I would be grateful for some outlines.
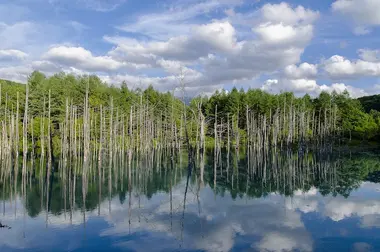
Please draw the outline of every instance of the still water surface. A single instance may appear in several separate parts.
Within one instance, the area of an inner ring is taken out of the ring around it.
[[[225,152],[214,163],[214,153],[210,152],[196,162],[194,167],[188,165],[187,157],[183,155],[175,162],[156,154],[134,159],[129,166],[128,161],[113,162],[113,173],[98,176],[94,167],[85,180],[80,172],[69,173],[67,169],[57,167],[49,186],[37,168],[29,178],[18,179],[17,186],[11,177],[2,181],[1,186],[0,221],[6,227],[0,228],[0,251],[380,251],[380,170],[380,157],[375,152],[292,155],[288,153],[270,154],[264,158],[258,158],[256,154],[231,154],[227,160]],[[107,170],[112,166],[105,165]]]

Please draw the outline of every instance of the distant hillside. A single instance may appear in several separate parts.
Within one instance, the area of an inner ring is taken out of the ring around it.
[[[1,94],[2,98],[5,98],[7,96],[11,97],[12,96],[16,96],[18,91],[20,95],[21,98],[25,92],[25,84],[23,84],[7,80],[0,79],[1,90]],[[6,101],[4,100],[6,99],[2,99],[2,102]]]
[[[0,84],[15,85],[25,85],[17,82],[16,82],[8,80],[2,79],[0,79]]]
[[[358,98],[358,99],[361,103],[367,113],[369,113],[372,109],[375,110],[380,111],[380,95],[373,95],[371,96],[366,96]]]

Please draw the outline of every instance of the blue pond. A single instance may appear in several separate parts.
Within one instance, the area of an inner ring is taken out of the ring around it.
[[[270,153],[263,156],[253,153],[220,153],[215,158],[212,150],[203,157],[198,157],[192,166],[184,153],[174,160],[158,154],[141,155],[128,162],[122,158],[102,165],[100,176],[98,167],[89,170],[88,174],[80,173],[75,167],[81,164],[73,162],[66,167],[57,164],[50,180],[36,167],[33,173],[24,176],[4,175],[1,182],[0,222],[3,226],[0,230],[0,251],[380,251],[380,156],[373,152],[328,154],[320,153],[293,154],[289,153]],[[37,165],[40,161],[36,160],[31,165]]]

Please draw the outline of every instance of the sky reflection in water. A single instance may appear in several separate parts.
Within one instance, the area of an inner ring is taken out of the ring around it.
[[[81,186],[81,177],[77,177],[75,205],[70,206],[70,190],[66,187],[66,196],[60,174],[56,171],[51,191],[50,210],[46,215],[46,192],[38,177],[28,184],[25,196],[18,189],[16,198],[13,189],[7,190],[8,183],[2,184],[0,220],[3,225],[9,225],[12,229],[0,228],[0,251],[28,250],[33,251],[191,251],[380,251],[380,186],[377,182],[380,159],[375,154],[361,154],[323,158],[313,155],[303,158],[285,156],[276,166],[265,164],[268,168],[264,170],[260,160],[251,159],[249,164],[256,163],[255,169],[247,170],[247,159],[231,155],[229,162],[223,160],[214,166],[212,155],[206,158],[202,184],[198,162],[190,178],[184,208],[184,198],[188,172],[185,157],[181,165],[152,167],[143,162],[134,164],[131,180],[126,172],[118,177],[106,177],[100,191],[97,176],[90,178],[84,207]],[[109,178],[112,178],[112,191],[108,189]]]

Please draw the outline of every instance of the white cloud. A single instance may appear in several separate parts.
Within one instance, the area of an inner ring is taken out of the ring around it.
[[[110,33],[103,35],[103,40],[115,46],[104,52],[91,48],[92,43],[85,47],[77,41],[80,37],[72,34],[87,29],[93,29],[89,21],[85,25],[76,20],[63,20],[61,25],[23,21],[18,14],[16,19],[5,19],[0,25],[0,57],[3,61],[13,59],[11,63],[0,67],[12,67],[12,72],[2,75],[20,80],[24,78],[24,69],[38,69],[49,75],[57,71],[100,74],[115,82],[125,76],[127,80],[143,78],[162,91],[176,87],[176,82],[180,69],[185,70],[188,80],[186,89],[193,94],[197,90],[209,93],[214,88],[235,85],[243,87],[265,75],[278,81],[267,86],[273,90],[284,90],[317,93],[321,90],[341,89],[342,85],[353,92],[361,92],[361,89],[342,84],[344,78],[376,77],[380,76],[378,53],[374,50],[359,51],[360,59],[354,60],[343,58],[343,62],[334,62],[334,56],[319,65],[304,63],[299,65],[302,54],[313,39],[316,21],[320,15],[318,11],[282,2],[278,4],[260,4],[239,0],[186,0],[156,5],[160,10],[153,13],[132,15],[127,17],[117,29],[129,32],[127,37]],[[351,17],[355,21],[356,33],[368,33],[374,26],[379,25],[377,12],[373,11],[377,5],[376,1],[354,1],[337,0],[332,6],[333,10]],[[74,2],[78,8],[85,8],[96,11],[111,11],[126,2],[125,0],[97,1],[79,0],[70,0],[70,4],[64,4],[56,0],[48,0],[60,12]],[[325,73],[338,84],[323,85],[315,81]],[[15,3],[11,11],[19,13],[32,14],[27,8],[18,8],[19,3]],[[361,6],[367,12],[364,16],[362,10],[356,6]],[[0,5],[0,14],[7,10]],[[26,56],[11,50],[17,50],[26,54]],[[47,0],[37,0],[39,4]],[[72,36],[67,40],[68,33]],[[318,71],[319,66],[324,72]],[[16,73],[17,68],[22,72]]]
[[[328,59],[323,62],[324,69],[330,77],[335,79],[348,78],[370,77],[371,76],[375,77],[380,76],[380,62],[373,62],[360,59],[353,61],[349,60],[342,56],[338,55],[335,55]],[[361,55],[367,59],[371,54],[365,53]]]
[[[156,89],[160,91],[174,91],[174,94],[181,97],[183,93],[182,88],[180,84],[179,76],[176,72],[181,70],[175,66],[170,66],[170,69],[167,71],[172,71],[176,75],[169,75],[161,77],[138,76],[125,74],[109,75],[99,75],[100,79],[108,83],[117,85],[125,81],[130,89],[140,88],[144,89],[152,85]],[[185,77],[184,81],[186,85],[184,89],[186,96],[196,96],[200,94],[205,95],[210,95],[216,90],[222,89],[224,85],[217,84],[205,85],[201,82],[202,76],[198,73],[191,70],[186,75],[186,68],[184,68]]]
[[[276,24],[264,23],[253,29],[258,35],[262,39],[262,43],[265,43],[269,45],[287,44],[291,45],[296,46],[297,44],[304,45],[310,41],[313,35],[313,27],[310,25],[296,27],[289,25],[285,25],[282,23]]]
[[[112,56],[123,55],[127,55],[126,58],[132,54],[141,54],[142,56],[153,55],[163,57],[164,59],[168,59],[186,61],[195,60],[212,52],[222,52],[232,50],[236,43],[235,31],[231,24],[227,22],[218,22],[216,21],[208,24],[195,26],[191,28],[191,34],[173,37],[166,41],[154,41],[146,43],[139,42],[131,39],[124,39],[112,37],[105,37],[105,40],[119,45],[109,53]]]
[[[24,63],[24,68],[14,66],[12,73],[6,74],[14,79],[22,79],[23,72],[18,75],[14,70],[37,69],[49,74],[59,71],[100,74],[113,83],[123,80],[130,81],[142,81],[151,84],[156,88],[163,91],[172,89],[178,86],[178,76],[181,69],[186,71],[187,84],[186,88],[190,93],[211,92],[213,88],[219,89],[226,85],[245,85],[263,75],[274,75],[275,83],[267,82],[262,88],[276,93],[282,90],[293,91],[300,94],[306,92],[317,94],[322,90],[341,90],[343,87],[360,94],[366,93],[361,89],[343,84],[341,78],[358,78],[362,76],[378,77],[380,73],[377,52],[368,50],[359,51],[361,60],[351,61],[343,58],[343,62],[339,62],[341,56],[334,56],[319,66],[337,83],[329,85],[318,84],[316,80],[320,74],[317,65],[306,63],[299,64],[303,52],[312,40],[314,33],[314,23],[319,17],[319,12],[299,6],[293,6],[284,2],[279,4],[265,4],[260,8],[240,13],[236,7],[244,2],[239,0],[215,0],[209,1],[189,0],[174,3],[161,12],[139,16],[119,28],[125,31],[145,35],[144,40],[139,37],[103,36],[103,40],[115,46],[107,52],[95,55],[92,51],[77,44],[59,43],[41,52],[42,58],[23,49],[28,38],[37,36],[23,36],[29,33],[36,34],[38,25],[27,22],[12,24],[0,23],[0,37],[14,37],[13,43],[17,45],[16,49],[29,54],[28,61]],[[74,21],[65,22],[78,32],[88,28],[81,23]],[[216,13],[222,14],[226,12],[226,18],[211,19],[205,13],[212,15]],[[0,50],[11,50],[10,43],[0,44]],[[113,7],[123,1],[111,1],[103,4]],[[87,0],[79,0],[82,7],[89,3]],[[97,0],[92,7],[98,5]]]
[[[115,75],[99,75],[100,79],[108,83],[113,84],[119,84],[125,81],[131,89],[140,88],[145,89],[151,85],[155,87],[156,89],[160,91],[172,90],[180,85],[179,84],[177,77],[172,75],[163,77],[156,77],[138,76],[126,74],[119,74]]]
[[[145,39],[116,36],[103,36],[104,41],[114,44],[114,48],[105,53],[96,55],[88,48],[84,48],[80,45],[55,41],[56,45],[51,46],[40,53],[42,57],[31,54],[26,50],[22,50],[29,54],[29,61],[24,63],[26,68],[40,70],[49,75],[55,71],[59,71],[102,74],[103,78],[115,83],[120,80],[133,81],[142,81],[151,84],[160,91],[171,90],[178,86],[178,76],[181,70],[185,72],[186,84],[186,90],[190,93],[211,92],[224,86],[241,82],[247,83],[263,74],[270,74],[284,68],[289,65],[297,64],[305,48],[311,41],[313,34],[313,23],[320,16],[318,12],[299,6],[293,7],[286,3],[276,4],[266,4],[259,9],[251,10],[243,14],[235,12],[237,6],[244,2],[240,0],[216,0],[208,1],[190,0],[185,2],[181,1],[167,7],[165,11],[139,16],[120,28],[125,31],[146,35]],[[25,30],[37,31],[35,24],[25,24],[23,29],[16,29],[20,35],[20,46],[28,40]],[[227,9],[229,14],[229,18],[200,22],[200,20],[211,20],[206,14],[222,13]],[[81,31],[88,28],[75,20],[64,23],[74,28],[69,30]],[[256,21],[246,23],[242,26],[235,21],[243,16],[251,16]],[[82,7],[89,3],[87,0],[79,0]],[[106,2],[111,7],[121,1]],[[3,24],[4,30],[12,26]],[[243,37],[239,36],[246,31],[250,31]],[[61,5],[56,1],[52,1],[53,5]],[[99,1],[94,1],[92,7],[97,5]],[[304,71],[301,66],[300,71]]]
[[[267,79],[261,87],[261,89],[272,93],[277,93],[287,91],[293,91],[297,95],[302,95],[308,93],[312,95],[316,95],[321,92],[320,87],[317,83],[316,77],[318,70],[316,65],[311,64],[304,62],[298,66],[294,64],[289,65],[285,67],[283,73],[279,79]]]
[[[5,50],[1,50],[0,48],[0,60],[11,60],[13,59],[22,60],[26,59],[28,55],[25,53],[19,50],[11,49]]]
[[[285,67],[283,75],[278,79],[267,79],[260,89],[273,93],[277,93],[285,91],[293,91],[297,95],[303,95],[307,93],[313,96],[319,95],[322,91],[342,93],[346,90],[349,92],[352,97],[358,97],[367,95],[369,94],[365,90],[341,83],[334,83],[330,85],[320,84],[317,83],[317,74],[318,72],[317,65],[307,63],[303,63],[298,66],[296,65],[290,65]]]
[[[62,68],[51,62],[46,60],[43,60],[39,61],[35,61],[31,64],[33,69],[36,70],[49,74],[49,73],[52,74],[62,71]]]
[[[34,61],[27,63],[23,65],[9,66],[0,67],[0,79],[5,79],[10,80],[21,83],[26,83],[29,75],[35,70],[40,71],[47,75],[47,76],[51,76],[55,74],[60,72],[64,72],[70,74],[79,75],[90,74],[91,72],[81,70],[74,67],[70,66],[65,67],[65,66],[58,65],[47,60],[41,60],[39,61]]]
[[[278,4],[266,4],[260,9],[259,14],[261,19],[259,24],[251,29],[261,38],[260,42],[269,46],[272,45],[276,46],[280,45],[289,47],[304,48],[310,41],[313,35],[313,23],[319,18],[319,12],[304,8],[303,6],[298,6],[293,8],[288,4],[284,2]]]
[[[369,94],[366,90],[341,83],[334,83],[330,86],[328,86],[324,85],[320,86],[321,91],[331,92],[336,91],[334,92],[340,93],[344,92],[346,90],[348,91],[351,97],[356,98],[369,95]]]
[[[156,61],[157,66],[159,66],[163,68],[167,73],[175,75],[179,77],[182,76],[187,78],[188,79],[190,78],[194,80],[195,79],[199,78],[203,75],[197,71],[187,67],[179,61],[174,61],[161,59]]]
[[[194,18],[205,15],[214,11],[228,7],[240,5],[243,1],[239,0],[216,0],[206,1],[200,0],[202,1],[180,1],[176,2],[166,10],[156,13],[139,16],[132,19],[133,21],[124,24],[118,27],[121,30],[128,32],[144,34],[155,39],[166,40],[172,37],[190,33]]]
[[[372,62],[380,62],[380,50],[361,49],[360,50],[359,48],[358,53],[360,58],[365,61]]]
[[[25,83],[28,77],[32,72],[32,68],[31,68],[28,66],[21,66],[23,65],[19,66],[1,67],[0,68],[0,78],[17,82]]]
[[[278,93],[286,91],[292,91],[297,95],[302,95],[306,93],[313,95],[317,94],[321,91],[319,86],[316,81],[317,80],[301,79],[270,79],[266,81],[265,82],[261,88],[262,90],[267,91],[273,93]]]
[[[283,2],[279,4],[267,4],[263,6],[261,10],[263,18],[268,21],[276,23],[281,23],[289,25],[299,24],[297,23],[309,24],[313,23],[319,17],[319,13],[309,9],[305,9],[302,5],[295,8],[293,8],[287,3]]]
[[[171,38],[165,41],[140,42],[132,39],[117,37],[104,37],[105,40],[118,45],[108,54],[113,58],[120,60],[129,60],[136,63],[148,62],[155,67],[164,68],[167,72],[169,66],[175,70],[179,65],[189,67],[197,66],[197,71],[190,75],[194,77],[188,87],[216,86],[238,81],[252,79],[263,73],[269,73],[298,62],[305,47],[311,39],[313,32],[312,25],[303,23],[305,18],[310,23],[318,14],[308,10],[303,14],[299,14],[295,9],[293,22],[300,22],[295,26],[271,23],[262,18],[266,22],[253,29],[252,38],[247,40],[238,41],[235,29],[230,22],[218,21],[203,25],[196,25],[191,28],[190,34]],[[282,35],[273,35],[272,28],[282,30]],[[276,8],[276,5],[267,5],[266,9]],[[168,71],[172,74],[179,70]],[[313,18],[307,18],[310,12]],[[291,13],[291,8],[287,6]]]
[[[286,77],[292,79],[312,78],[314,78],[317,76],[318,70],[316,65],[311,64],[304,62],[306,63],[303,63],[298,66],[294,65],[290,65],[285,68],[284,72]]]
[[[137,69],[141,67],[147,67],[144,65],[133,64],[128,62],[120,62],[115,60],[108,56],[93,56],[91,52],[81,47],[74,47],[61,46],[57,47],[54,47],[44,54],[43,58],[52,62],[59,64],[63,66],[71,66],[88,71],[101,72],[115,71],[124,68],[133,68]]]
[[[337,11],[349,16],[354,19],[357,23],[362,24],[376,25],[380,25],[380,14],[378,11],[380,8],[380,2],[376,0],[336,0],[332,5],[332,10]]]
[[[170,74],[178,73],[178,66],[197,69],[192,75],[194,77],[188,87],[197,87],[216,86],[250,80],[264,73],[271,73],[292,64],[298,63],[301,55],[313,36],[313,22],[318,18],[319,13],[299,6],[294,8],[287,4],[266,4],[260,9],[244,15],[256,15],[256,24],[252,23],[251,32],[245,40],[238,40],[238,35],[241,31],[234,26],[237,20],[215,20],[206,24],[192,24],[190,20],[201,14],[201,10],[214,10],[223,6],[240,4],[239,2],[229,1],[212,1],[208,2],[198,2],[194,5],[171,10],[166,15],[158,14],[152,14],[148,16],[142,16],[135,24],[128,24],[125,31],[138,32],[161,40],[140,41],[128,38],[104,36],[105,40],[117,46],[108,53],[114,60],[150,64],[153,68],[163,69]],[[164,23],[166,35],[171,34],[169,38],[155,33],[161,30],[156,27]],[[171,31],[171,25],[175,23],[176,31]],[[285,15],[273,15],[282,11]],[[241,16],[240,12],[235,15]]]
[[[380,25],[380,14],[378,10],[380,9],[380,1],[376,0],[336,0],[332,5],[333,11],[338,12],[352,19],[356,25],[354,32],[359,35],[368,34],[370,31],[368,27]]]
[[[211,47],[221,51],[228,51],[233,49],[236,45],[236,41],[237,41],[234,27],[228,22],[215,22],[211,23],[194,27],[193,32],[193,36],[195,40],[202,41],[205,43],[210,43]]]

